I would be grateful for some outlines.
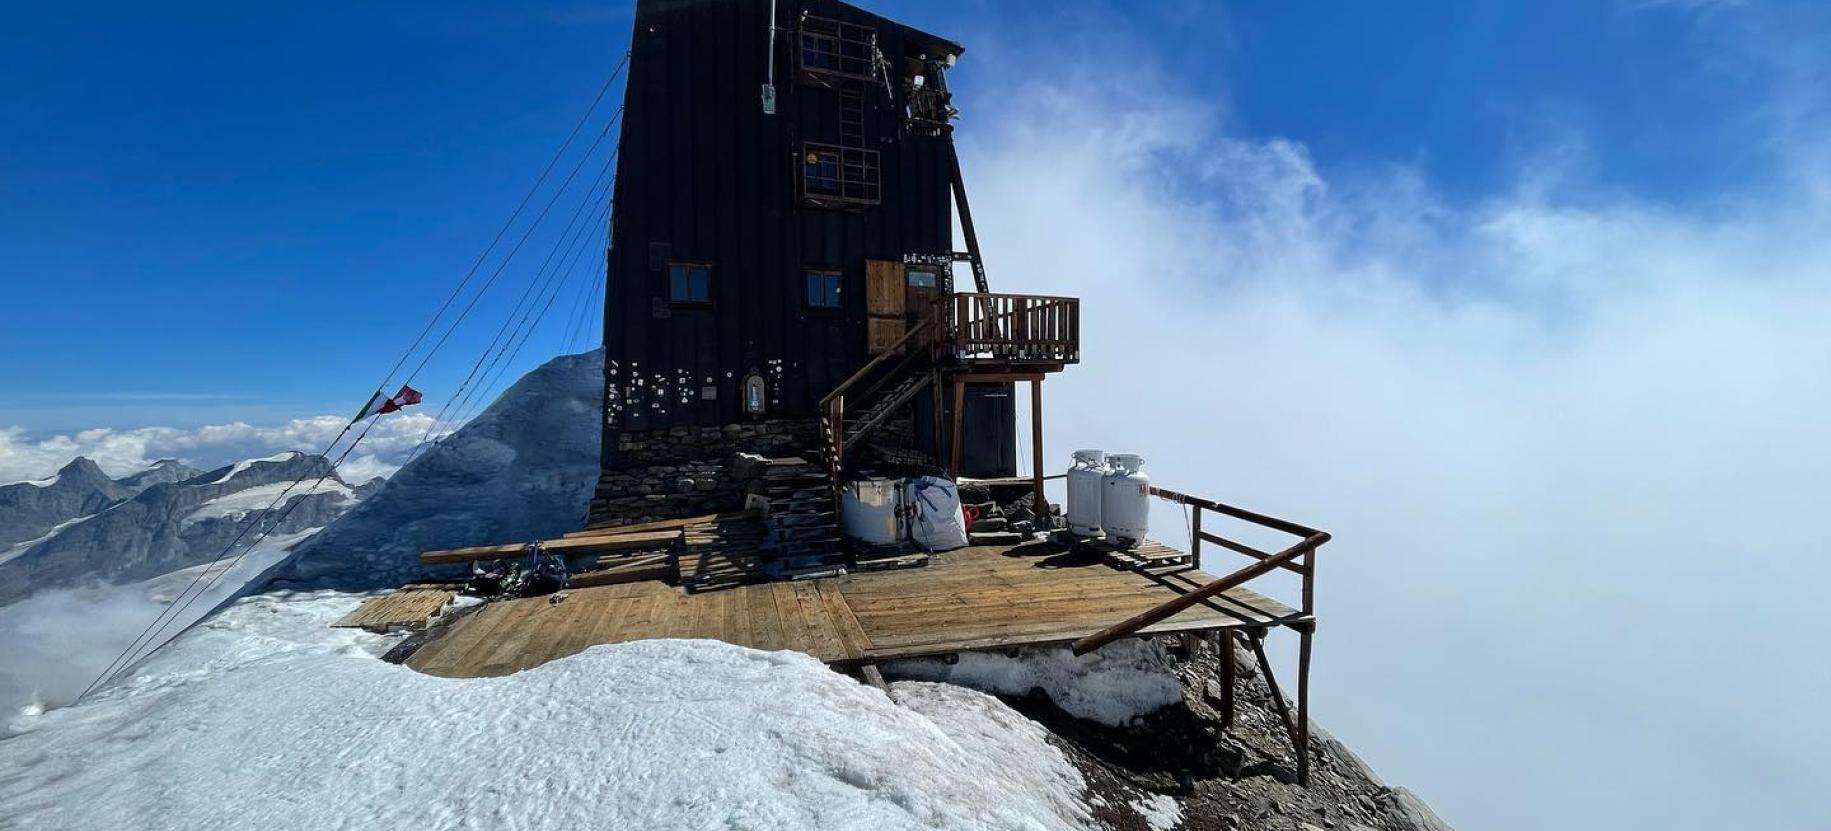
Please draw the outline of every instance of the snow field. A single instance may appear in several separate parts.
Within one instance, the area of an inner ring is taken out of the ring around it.
[[[1080,775],[1035,725],[983,693],[939,684],[898,682],[888,697],[796,652],[765,653],[712,641],[651,641],[599,647],[506,678],[436,679],[377,659],[398,638],[327,627],[361,600],[361,595],[321,592],[247,597],[179,639],[110,688],[80,705],[24,719],[15,738],[0,740],[0,806],[22,828],[129,827],[641,828],[860,829],[913,828],[1060,829],[1088,826]]]

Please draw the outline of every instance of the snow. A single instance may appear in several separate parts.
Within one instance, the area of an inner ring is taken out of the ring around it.
[[[16,715],[67,705],[143,632],[204,569],[211,569],[199,588],[222,570],[205,563],[138,583],[40,591],[16,603],[0,607],[0,738],[17,730]],[[309,529],[294,534],[270,536],[243,556],[241,561],[162,632],[157,642],[172,638],[285,556],[286,550],[319,530]]]
[[[50,539],[66,529],[91,518],[96,515],[87,515],[67,520],[52,527],[44,534],[37,538],[22,541],[14,544],[0,551],[0,564],[3,564],[22,555],[31,548]]]
[[[1159,794],[1146,794],[1127,804],[1144,819],[1153,831],[1170,831],[1179,825],[1182,820],[1180,805],[1174,798]]]
[[[309,829],[347,827],[883,829],[906,828],[1060,829],[1092,826],[1080,797],[1085,782],[1039,727],[980,692],[928,683],[898,682],[887,696],[796,652],[767,653],[712,641],[649,641],[596,647],[509,677],[461,680],[430,677],[376,658],[398,638],[327,627],[364,596],[323,591],[245,597],[85,703],[20,720],[24,735],[0,741],[0,801],[9,821],[28,828],[116,827]]]
[[[220,518],[238,518],[250,512],[263,510],[273,505],[276,499],[291,486],[294,492],[288,498],[298,498],[311,493],[337,493],[347,500],[354,499],[354,491],[343,483],[331,479],[327,479],[308,491],[309,485],[297,486],[292,482],[280,482],[255,487],[214,498],[205,502],[196,510],[184,518],[182,524],[188,526],[202,520]]]
[[[44,479],[19,481],[5,484],[24,484],[40,488],[47,488],[55,485],[61,479],[61,474],[57,474]]]
[[[1066,648],[1026,649],[1015,658],[993,653],[965,653],[952,665],[936,659],[917,659],[887,663],[882,669],[886,675],[954,683],[997,694],[1019,697],[1040,688],[1055,704],[1070,715],[1114,726],[1124,726],[1139,716],[1180,701],[1182,687],[1168,655],[1153,641],[1137,639],[1116,642],[1079,658]]]
[[[298,451],[284,451],[271,456],[240,461],[235,463],[226,474],[209,484],[223,484],[233,479],[236,475],[258,463],[273,463],[286,462],[304,454]]]

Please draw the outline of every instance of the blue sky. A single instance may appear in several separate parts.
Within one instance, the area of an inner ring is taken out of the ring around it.
[[[958,135],[994,286],[1085,297],[1084,362],[1052,383],[1048,446],[1141,451],[1155,480],[1327,528],[1335,535],[1319,586],[1318,711],[1323,724],[1464,828],[1826,828],[1831,675],[1817,665],[1829,552],[1781,520],[1820,514],[1831,427],[1831,186],[1829,9],[1821,4],[1700,0],[1501,3],[910,3],[873,6],[968,45],[951,83],[964,109]],[[0,480],[43,474],[79,451],[118,465],[169,454],[242,458],[333,434],[498,228],[627,46],[626,7],[575,3],[298,8],[22,6],[0,27],[0,285]],[[449,395],[514,298],[492,297],[418,382],[432,404]],[[528,367],[565,340],[551,323],[518,362]],[[1172,539],[1180,518],[1153,517]]]
[[[0,349],[34,358],[0,367],[0,422],[39,431],[303,415],[349,410],[489,238],[625,48],[629,13],[623,4],[392,4],[339,7],[23,3],[0,31],[0,77],[6,78],[10,115],[0,123],[0,274],[6,293]],[[1161,4],[883,3],[880,10],[960,39],[972,50],[956,81],[968,92],[998,82],[992,68],[1052,59],[1095,70],[1145,63],[1161,68],[1160,82],[1217,105],[1230,133],[1301,141],[1321,170],[1340,175],[1404,164],[1452,199],[1477,199],[1512,180],[1521,166],[1568,139],[1581,141],[1599,184],[1662,200],[1706,202],[1772,173],[1750,85],[1764,83],[1763,68],[1722,52],[1723,32],[1743,10],[1692,4],[1446,2],[1401,4],[1166,2]],[[963,136],[997,119],[997,113],[969,112]],[[455,383],[435,364],[425,386],[434,393]],[[479,350],[461,331],[452,355]]]

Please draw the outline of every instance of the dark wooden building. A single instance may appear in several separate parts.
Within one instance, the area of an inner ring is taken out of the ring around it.
[[[619,436],[675,428],[818,417],[825,397],[898,339],[953,288],[955,161],[948,122],[954,114],[944,75],[964,49],[958,44],[832,0],[637,0],[610,231],[606,316],[605,455],[614,465]],[[1014,409],[1010,383],[985,383],[965,391],[963,474],[1007,476],[1014,470]],[[913,442],[936,459],[952,428],[951,398],[921,395],[910,400]]]

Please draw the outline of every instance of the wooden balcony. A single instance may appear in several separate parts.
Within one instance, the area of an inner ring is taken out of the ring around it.
[[[958,293],[937,300],[933,319],[938,329],[932,343],[937,362],[1036,371],[1054,371],[1079,361],[1079,298],[995,293]]]

